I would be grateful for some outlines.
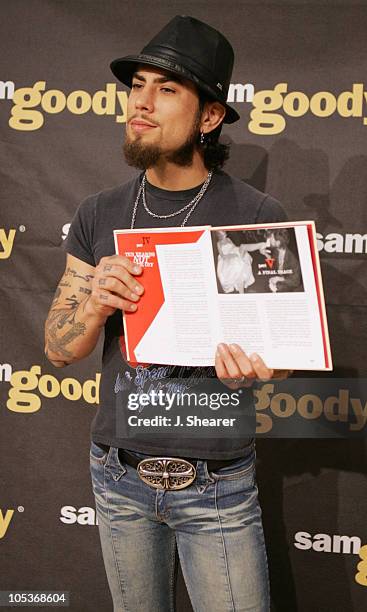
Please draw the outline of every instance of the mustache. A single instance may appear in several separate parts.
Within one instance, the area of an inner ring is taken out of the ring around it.
[[[128,118],[128,123],[135,119],[140,120],[146,121],[146,122],[155,126],[160,126],[158,125],[160,124],[155,121],[153,121],[148,117],[144,115],[141,115],[135,114]]]

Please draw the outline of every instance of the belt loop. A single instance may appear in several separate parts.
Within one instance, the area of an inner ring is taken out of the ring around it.
[[[203,464],[203,471],[205,479],[205,481],[214,482],[216,481],[211,477],[208,469],[208,465],[207,461],[204,461]]]
[[[114,451],[116,451],[117,450],[113,447],[111,445],[108,451],[107,458],[105,464],[105,466],[110,466],[114,464],[115,462],[115,456]]]
[[[109,450],[106,463],[105,462],[105,467],[112,475],[113,480],[118,481],[126,472],[126,467],[122,466],[119,460],[118,453],[118,448],[111,446]]]

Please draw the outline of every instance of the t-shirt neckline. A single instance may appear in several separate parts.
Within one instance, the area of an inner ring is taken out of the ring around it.
[[[163,189],[153,185],[146,180],[146,192],[158,199],[176,201],[185,201],[187,202],[198,194],[204,182],[190,189],[173,191]],[[212,185],[215,179],[215,173],[214,173],[208,188],[209,190]],[[143,175],[141,175],[142,180]]]

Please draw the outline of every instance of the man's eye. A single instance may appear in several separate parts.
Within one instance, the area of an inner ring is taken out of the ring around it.
[[[167,87],[162,87],[161,90],[162,91],[166,92],[175,93],[175,90],[172,89]]]
[[[132,89],[137,89],[142,87],[142,84],[140,83],[133,83],[132,85]]]

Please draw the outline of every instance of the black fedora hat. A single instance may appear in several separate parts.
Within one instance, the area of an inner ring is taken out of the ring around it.
[[[233,123],[239,119],[239,115],[234,109],[227,105],[227,96],[233,67],[234,55],[232,47],[226,38],[219,32],[205,23],[189,16],[176,16],[145,46],[140,54],[127,56],[113,60],[110,65],[113,74],[124,84],[131,87],[132,78],[138,64],[146,64],[161,68],[194,82],[198,88],[226,107],[225,123]]]

